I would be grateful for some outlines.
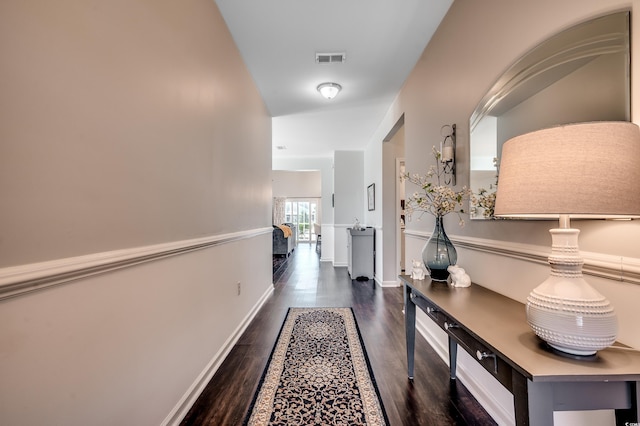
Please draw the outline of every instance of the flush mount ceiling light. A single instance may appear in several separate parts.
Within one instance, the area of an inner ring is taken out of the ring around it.
[[[324,98],[328,99],[332,99],[339,93],[342,88],[339,84],[335,83],[328,82],[318,85],[317,89]]]

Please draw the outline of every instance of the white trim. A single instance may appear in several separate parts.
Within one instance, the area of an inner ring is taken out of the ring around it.
[[[399,287],[403,285],[399,279],[395,281],[382,281],[380,280],[376,277],[375,279],[377,283],[380,287]]]
[[[404,170],[405,158],[404,157],[396,157],[395,172],[395,245],[395,261],[396,275],[401,275],[406,265],[406,260],[402,255],[405,248],[403,244],[403,234],[406,221],[406,211],[401,208],[401,201],[406,201],[406,189],[405,180],[396,177],[403,175]],[[401,221],[402,216],[405,216],[405,225]],[[398,285],[402,285],[399,279],[398,281]]]
[[[351,228],[355,225],[353,224],[333,224],[333,228],[336,229],[346,229]]]
[[[217,235],[200,238],[99,253],[18,266],[8,267],[0,269],[0,300],[18,296],[23,294],[86,277],[168,257],[182,254],[257,236],[272,232],[272,227],[265,227],[233,233]]]
[[[206,366],[173,409],[171,411],[161,424],[162,426],[171,425],[179,425],[203,391],[230,352],[242,335],[257,313],[274,291],[273,283],[253,307],[240,324]]]
[[[450,236],[451,241],[457,246],[472,250],[490,253],[496,255],[505,256],[540,264],[548,264],[548,257],[550,253],[550,247],[545,247],[527,244],[518,243],[464,236]],[[584,261],[583,274],[634,284],[640,284],[640,259],[634,258],[610,255],[599,253],[580,251]],[[430,233],[406,229],[405,235],[427,240]]]
[[[493,398],[493,393],[486,388],[481,380],[476,380],[474,376],[467,371],[465,364],[458,361],[456,371],[457,380],[460,380],[474,397],[493,419],[500,425],[515,425],[515,419],[511,412],[507,411],[497,398]],[[458,357],[460,357],[461,351],[458,351]]]

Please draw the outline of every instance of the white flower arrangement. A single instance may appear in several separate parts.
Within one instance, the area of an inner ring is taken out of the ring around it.
[[[455,191],[449,186],[441,184],[441,179],[443,172],[442,168],[435,165],[431,165],[426,175],[413,174],[407,173],[401,176],[401,181],[407,181],[419,187],[421,191],[417,191],[407,198],[405,202],[405,212],[408,219],[411,220],[413,213],[420,212],[419,221],[423,213],[427,213],[436,217],[442,217],[450,213],[457,213],[460,219],[459,225],[464,227],[464,221],[460,215],[465,213],[463,206],[463,202],[471,196],[471,191],[465,186],[459,191]],[[434,146],[432,150],[438,165],[441,158],[441,153]]]
[[[494,214],[496,197],[496,191],[493,185],[490,185],[489,190],[482,188],[479,189],[478,196],[473,196],[474,209],[482,208],[482,216],[485,218],[494,218]]]
[[[477,196],[472,194],[472,212],[477,213],[478,209],[482,209],[481,213],[484,218],[491,219],[495,219],[494,215],[499,171],[498,159],[494,156],[493,162],[496,169],[495,184],[490,184],[489,189],[479,188]]]

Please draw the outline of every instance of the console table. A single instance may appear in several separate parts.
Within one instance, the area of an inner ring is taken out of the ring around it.
[[[424,280],[415,280],[403,274],[400,278],[404,285],[405,320],[408,369],[408,377],[413,380],[414,372],[415,330],[416,306],[448,334],[450,371],[451,380],[456,378],[457,347],[462,347],[487,371],[513,394],[516,425],[553,426],[553,411],[615,409],[617,425],[636,425],[639,417],[640,352],[616,346],[602,350],[592,357],[572,357],[555,352],[536,336],[527,324],[525,305],[476,284],[466,288],[453,288],[444,283],[432,282],[428,277]]]

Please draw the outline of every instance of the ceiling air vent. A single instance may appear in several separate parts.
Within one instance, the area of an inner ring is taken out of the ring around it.
[[[316,63],[341,63],[345,62],[346,58],[346,53],[316,53]]]

